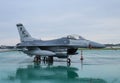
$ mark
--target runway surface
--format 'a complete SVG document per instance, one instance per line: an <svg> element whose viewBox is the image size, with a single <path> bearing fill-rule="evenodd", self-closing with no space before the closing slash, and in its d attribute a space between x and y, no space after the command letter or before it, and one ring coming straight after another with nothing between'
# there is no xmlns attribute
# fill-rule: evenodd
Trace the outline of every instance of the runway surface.
<svg viewBox="0 0 120 83"><path fill-rule="evenodd" d="M33 61L33 57L30 57L25 54L21 52L14 51L8 52L1 52L0 55L0 83L120 83L120 50L84 50L83 52L84 60L82 61L80 61L80 55L75 55L69 58L71 58L72 61L70 66L66 63L66 59L59 59L55 58L55 61L52 63L43 62L39 63L34 63ZM79 53L81 52L79 51L78 51Z"/></svg>

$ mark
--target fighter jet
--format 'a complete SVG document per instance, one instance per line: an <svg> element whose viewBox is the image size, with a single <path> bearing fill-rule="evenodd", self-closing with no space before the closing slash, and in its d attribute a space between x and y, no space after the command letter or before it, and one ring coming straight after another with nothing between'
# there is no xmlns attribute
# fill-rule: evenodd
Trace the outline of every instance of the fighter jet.
<svg viewBox="0 0 120 83"><path fill-rule="evenodd" d="M25 53L30 56L35 56L34 59L34 61L38 61L41 60L41 56L45 58L46 56L49 60L53 60L53 57L62 58L66 58L68 63L69 62L71 61L69 57L70 55L74 55L78 53L77 52L78 48L104 48L105 46L105 45L91 41L84 38L80 36L77 36L69 35L66 37L64 37L52 40L39 40L35 38L32 37L28 32L23 25L23 24L20 23L15 25L17 26L20 37L21 42L16 45L16 47L22 49L21 51Z"/></svg>

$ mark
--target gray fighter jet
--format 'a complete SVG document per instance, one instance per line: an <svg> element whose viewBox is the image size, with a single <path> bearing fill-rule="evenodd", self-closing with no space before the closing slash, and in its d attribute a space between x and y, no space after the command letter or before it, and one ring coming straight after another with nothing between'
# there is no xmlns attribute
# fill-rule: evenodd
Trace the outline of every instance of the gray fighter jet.
<svg viewBox="0 0 120 83"><path fill-rule="evenodd" d="M16 47L22 49L22 51L30 56L35 56L34 61L38 61L41 60L41 56L46 57L48 57L48 59L53 60L53 57L64 58L66 58L69 63L70 61L70 59L68 58L70 55L74 55L78 53L77 52L78 48L103 48L106 46L102 44L101 44L88 40L84 39L83 37L79 36L68 35L67 37L63 37L58 39L43 41L45 40L39 40L32 37L24 27L23 24L19 23L21 24L18 24L16 25L18 29L20 37L21 43L19 43L15 46L18 46Z"/></svg>

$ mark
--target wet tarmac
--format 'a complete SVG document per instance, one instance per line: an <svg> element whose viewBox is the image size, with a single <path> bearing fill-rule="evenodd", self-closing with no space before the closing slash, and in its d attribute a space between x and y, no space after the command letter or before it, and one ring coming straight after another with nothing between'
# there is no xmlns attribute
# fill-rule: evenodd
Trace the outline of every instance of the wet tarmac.
<svg viewBox="0 0 120 83"><path fill-rule="evenodd" d="M120 83L120 50L84 50L83 53L84 60L82 62L80 59L80 55L76 55L70 57L72 61L71 64L67 64L66 59L57 59L56 57L53 63L44 62L38 63L34 63L33 61L33 57L26 56L26 54L24 54L21 52L15 52L17 51L10 52L0 53L0 83ZM79 53L80 54L80 51L78 51Z"/></svg>

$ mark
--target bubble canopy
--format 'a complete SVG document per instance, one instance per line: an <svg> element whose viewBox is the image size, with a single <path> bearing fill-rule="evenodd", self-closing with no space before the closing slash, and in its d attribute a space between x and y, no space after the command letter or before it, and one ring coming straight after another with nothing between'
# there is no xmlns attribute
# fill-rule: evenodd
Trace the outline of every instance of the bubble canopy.
<svg viewBox="0 0 120 83"><path fill-rule="evenodd" d="M78 40L79 39L84 40L86 39L81 36L77 35L68 35L67 38L70 39Z"/></svg>

